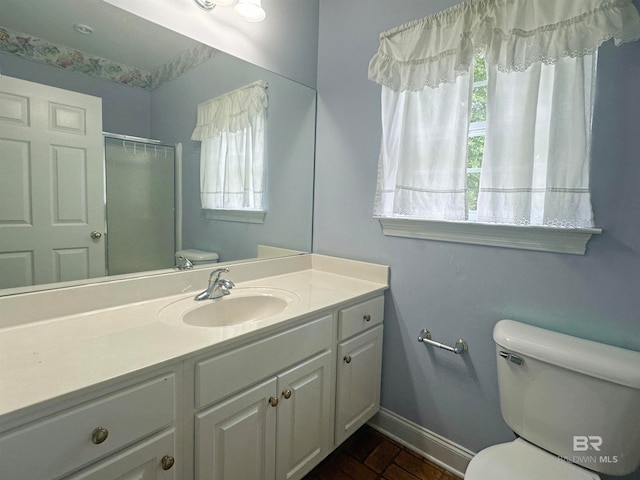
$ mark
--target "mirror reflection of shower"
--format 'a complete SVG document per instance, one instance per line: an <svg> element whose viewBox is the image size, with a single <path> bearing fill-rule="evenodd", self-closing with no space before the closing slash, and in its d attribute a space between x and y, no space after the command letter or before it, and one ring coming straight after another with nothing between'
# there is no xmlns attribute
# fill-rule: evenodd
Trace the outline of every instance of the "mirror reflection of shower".
<svg viewBox="0 0 640 480"><path fill-rule="evenodd" d="M111 275L170 268L175 265L174 255L180 243L180 209L178 203L180 198L179 181L181 145L171 146L162 144L158 141L105 133L106 230L107 272Z"/></svg>

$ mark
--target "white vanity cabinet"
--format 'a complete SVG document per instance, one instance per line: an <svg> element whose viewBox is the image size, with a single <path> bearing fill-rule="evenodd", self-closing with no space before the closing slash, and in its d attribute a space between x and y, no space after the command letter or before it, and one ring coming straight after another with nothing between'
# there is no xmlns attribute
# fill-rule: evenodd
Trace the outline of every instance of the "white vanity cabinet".
<svg viewBox="0 0 640 480"><path fill-rule="evenodd" d="M224 354L198 362L196 366L196 406L213 405L195 413L195 456L197 480L265 479L300 479L331 451L333 434L332 411L333 377L332 373L333 357L332 343L333 323L332 315L321 318Z"/></svg>
<svg viewBox="0 0 640 480"><path fill-rule="evenodd" d="M340 310L338 318L338 345L337 349L335 439L336 445L341 443L352 434L378 411L380 402L381 367L382 353L382 324L384 312L384 297L380 296L345 309Z"/></svg>
<svg viewBox="0 0 640 480"><path fill-rule="evenodd" d="M206 284L208 270L196 269L169 275L155 275L0 298L0 480L300 480L347 437L375 414L379 407L383 296L388 287L388 267L311 254L237 264L233 268L238 280L235 292L245 292L247 296L287 298L284 311L259 311L256 320L197 326L187 322L187 314L201 307L213 316L209 302L191 302L193 286ZM232 303L234 312L242 310L244 302ZM249 301L249 309L259 308Z"/></svg>
<svg viewBox="0 0 640 480"><path fill-rule="evenodd" d="M179 467L175 466L176 459L175 448L175 429L170 429L166 431L125 450L83 471L79 474L67 478L64 480L180 480Z"/></svg>
<svg viewBox="0 0 640 480"><path fill-rule="evenodd" d="M174 424L176 417L176 374L172 372L141 381L136 384L83 401L0 435L0 477L4 480L35 480L69 478L78 479L155 479L168 480L174 478L175 448ZM73 472L79 472L75 476L69 477Z"/></svg>
<svg viewBox="0 0 640 480"><path fill-rule="evenodd" d="M372 417L379 410L384 299L382 295L336 311L329 315L256 342L195 363L195 480L255 479L260 480L299 480L337 446Z"/></svg>

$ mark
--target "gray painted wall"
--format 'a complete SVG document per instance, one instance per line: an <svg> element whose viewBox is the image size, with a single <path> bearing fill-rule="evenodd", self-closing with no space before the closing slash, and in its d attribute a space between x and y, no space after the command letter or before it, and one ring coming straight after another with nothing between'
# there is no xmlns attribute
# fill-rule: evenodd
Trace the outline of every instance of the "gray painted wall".
<svg viewBox="0 0 640 480"><path fill-rule="evenodd" d="M315 91L276 74L219 51L212 59L176 79L161 86L152 93L153 136L166 142L183 144L183 248L196 248L218 252L222 261L256 257L258 244L310 251L314 158ZM266 204L267 212L264 224L251 224L206 219L200 205L199 187L200 143L190 140L195 124L198 104L259 79L268 81L267 137Z"/></svg>
<svg viewBox="0 0 640 480"><path fill-rule="evenodd" d="M380 137L380 87L367 79L368 62L377 50L380 32L455 4L453 0L356 0L346 1L321 0L318 72L318 108L314 226L314 252L389 264L391 268L391 290L387 296L383 358L382 406L473 451L514 437L503 421L499 410L492 329L498 319L509 318L578 336L640 351L640 234L638 181L640 174L640 41L617 48L609 44L601 47L593 132L592 191L596 222L605 232L591 241L586 256L563 255L382 236L380 224L372 218ZM429 327L435 339L451 344L459 336L469 341L469 355L457 356L441 350L432 351L415 340L422 327Z"/></svg>

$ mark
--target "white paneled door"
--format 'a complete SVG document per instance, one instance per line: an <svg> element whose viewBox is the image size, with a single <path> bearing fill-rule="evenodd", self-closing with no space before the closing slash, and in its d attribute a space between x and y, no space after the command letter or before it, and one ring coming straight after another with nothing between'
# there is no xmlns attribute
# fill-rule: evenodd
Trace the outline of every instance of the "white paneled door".
<svg viewBox="0 0 640 480"><path fill-rule="evenodd" d="M0 289L102 276L105 274L103 137L102 132L102 104L99 98L0 75Z"/></svg>

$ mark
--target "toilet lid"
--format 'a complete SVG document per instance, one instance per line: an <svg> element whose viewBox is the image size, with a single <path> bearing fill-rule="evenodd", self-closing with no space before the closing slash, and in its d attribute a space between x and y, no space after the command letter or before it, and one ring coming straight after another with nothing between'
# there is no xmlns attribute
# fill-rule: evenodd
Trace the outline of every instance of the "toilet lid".
<svg viewBox="0 0 640 480"><path fill-rule="evenodd" d="M211 261L220 259L218 253L214 252L206 251L195 249L186 249L177 251L175 257L182 256L193 262Z"/></svg>
<svg viewBox="0 0 640 480"><path fill-rule="evenodd" d="M562 460L557 456L543 450L519 438L515 441L486 448L473 457L465 473L465 480L538 480L542 479L549 480L600 480L599 476L593 472Z"/></svg>

